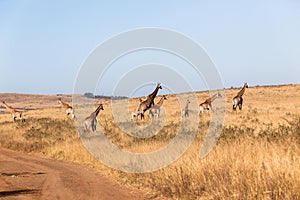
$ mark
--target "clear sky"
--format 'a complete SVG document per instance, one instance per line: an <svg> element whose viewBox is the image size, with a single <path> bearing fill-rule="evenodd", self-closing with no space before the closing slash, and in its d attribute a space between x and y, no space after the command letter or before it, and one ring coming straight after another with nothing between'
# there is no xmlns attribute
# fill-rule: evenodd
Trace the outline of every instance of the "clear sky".
<svg viewBox="0 0 300 200"><path fill-rule="evenodd" d="M81 65L93 50L104 41L122 32L145 27L154 27L170 29L181 33L191 38L205 49L219 71L225 87L240 87L244 82L248 82L249 86L300 83L300 1L294 0L211 1L205 0L184 1L176 0L157 0L147 1L143 0L105 1L60 1L0 0L0 92L37 93L49 94L64 93L72 93L74 84ZM203 81L193 80L192 84L195 90L202 90ZM98 93L109 95L110 89L104 89ZM116 81L117 77L112 77L107 80Z"/></svg>

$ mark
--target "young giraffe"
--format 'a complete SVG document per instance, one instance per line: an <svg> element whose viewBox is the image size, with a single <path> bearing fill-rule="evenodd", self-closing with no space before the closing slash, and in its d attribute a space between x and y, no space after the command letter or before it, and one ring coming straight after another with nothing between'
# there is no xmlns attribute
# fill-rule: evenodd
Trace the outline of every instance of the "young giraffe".
<svg viewBox="0 0 300 200"><path fill-rule="evenodd" d="M160 109L165 99L166 101L167 99L167 95L163 95L157 104L156 104L150 108L149 112L149 116L152 118L154 118L155 115L157 119L158 118L160 114Z"/></svg>
<svg viewBox="0 0 300 200"><path fill-rule="evenodd" d="M142 120L143 118L144 120L144 113L154 105L154 100L157 94L159 89L162 89L161 85L162 84L158 83L155 89L152 93L147 96L146 100L145 100L141 102L140 103L138 109L138 114L137 112L138 117L140 115Z"/></svg>
<svg viewBox="0 0 300 200"><path fill-rule="evenodd" d="M16 118L18 118L23 122L26 120L23 118L23 114L22 111L14 109L14 108L10 106L4 101L3 100L3 104L5 107L11 114L13 118L14 123L16 120Z"/></svg>
<svg viewBox="0 0 300 200"><path fill-rule="evenodd" d="M248 88L248 84L246 82L243 87L233 99L232 104L233 102L233 110L236 110L237 106L239 107L239 110L242 110L243 99L242 97L245 92L246 88Z"/></svg>
<svg viewBox="0 0 300 200"><path fill-rule="evenodd" d="M199 105L199 112L200 110L199 114L202 114L200 113L204 112L204 110L208 110L206 111L212 110L212 102L216 99L220 97L222 97L220 93L218 92L219 93L215 94L211 97L205 100L204 102Z"/></svg>
<svg viewBox="0 0 300 200"><path fill-rule="evenodd" d="M189 99L187 99L185 108L184 108L182 112L182 116L187 117L189 117L189 111L188 107L190 102Z"/></svg>
<svg viewBox="0 0 300 200"><path fill-rule="evenodd" d="M136 111L131 113L131 120L134 120L138 115L140 108L141 103L143 102L142 98L139 98L139 103L137 108Z"/></svg>
<svg viewBox="0 0 300 200"><path fill-rule="evenodd" d="M74 111L72 107L73 106L71 106L67 103L62 101L60 97L58 100L59 104L61 104L63 108L64 108L67 115L67 116L71 115L72 119L75 119Z"/></svg>
<svg viewBox="0 0 300 200"><path fill-rule="evenodd" d="M104 104L100 104L97 108L92 114L91 112L91 115L86 118L85 117L84 124L84 128L86 131L90 130L91 127L93 132L96 130L97 122L97 117L100 111L100 110L104 110L103 105Z"/></svg>

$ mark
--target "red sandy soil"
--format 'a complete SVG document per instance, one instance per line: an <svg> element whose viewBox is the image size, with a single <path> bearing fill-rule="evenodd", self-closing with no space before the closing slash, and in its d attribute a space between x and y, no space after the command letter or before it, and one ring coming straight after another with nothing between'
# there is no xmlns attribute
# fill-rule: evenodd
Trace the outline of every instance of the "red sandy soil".
<svg viewBox="0 0 300 200"><path fill-rule="evenodd" d="M88 200L93 199L134 199L147 199L146 195L140 191L123 187L93 169L85 166L59 161L42 158L27 154L20 153L0 148L0 199L20 199L24 200L39 199L63 199L84 199Z"/></svg>

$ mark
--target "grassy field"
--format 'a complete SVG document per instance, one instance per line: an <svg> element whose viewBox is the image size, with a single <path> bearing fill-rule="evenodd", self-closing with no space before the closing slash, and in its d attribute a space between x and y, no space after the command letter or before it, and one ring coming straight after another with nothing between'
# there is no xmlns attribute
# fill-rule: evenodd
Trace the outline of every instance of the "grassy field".
<svg viewBox="0 0 300 200"><path fill-rule="evenodd" d="M204 160L199 158L199 150L209 126L210 114L205 112L200 119L196 136L191 146L178 160L167 167L154 172L144 173L126 173L111 169L98 162L84 147L78 135L73 121L67 117L57 101L58 96L6 94L0 94L0 98L15 107L28 109L24 114L26 121L13 123L10 115L4 109L0 109L0 146L18 151L26 152L41 155L47 157L89 165L97 168L120 182L129 186L143 189L152 194L153 198L163 196L172 199L300 199L300 85L285 85L281 86L252 87L247 89L244 96L244 105L242 111L232 112L231 98L237 93L240 89L226 89L226 114L223 131L217 145ZM119 128L113 116L110 101L103 102L105 110L100 112L98 119L105 134L114 144L128 151L146 153L163 147L173 139L178 131L181 121L181 113L177 95L169 95L163 106L166 118L162 129L153 137L146 139L139 139L131 137ZM210 96L208 92L198 92L197 97L200 103ZM137 99L129 99L129 110L134 111L138 101ZM145 126L151 123L147 115L146 121L136 123L140 126ZM63 100L71 103L71 96L62 96ZM128 100L120 100L116 103L124 104ZM183 99L188 98L191 94L183 94Z"/></svg>

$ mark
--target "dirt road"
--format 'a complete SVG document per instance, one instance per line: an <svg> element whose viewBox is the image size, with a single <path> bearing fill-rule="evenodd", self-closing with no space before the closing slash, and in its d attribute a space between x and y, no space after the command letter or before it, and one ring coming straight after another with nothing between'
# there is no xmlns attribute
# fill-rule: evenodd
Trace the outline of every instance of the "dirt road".
<svg viewBox="0 0 300 200"><path fill-rule="evenodd" d="M41 158L0 148L0 199L52 199L87 199L85 200L94 199L145 199L146 196L141 192L137 191L131 191L128 189L119 185L105 176L88 167L64 162Z"/></svg>

